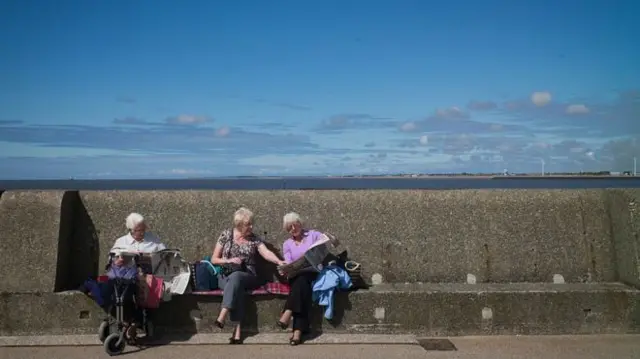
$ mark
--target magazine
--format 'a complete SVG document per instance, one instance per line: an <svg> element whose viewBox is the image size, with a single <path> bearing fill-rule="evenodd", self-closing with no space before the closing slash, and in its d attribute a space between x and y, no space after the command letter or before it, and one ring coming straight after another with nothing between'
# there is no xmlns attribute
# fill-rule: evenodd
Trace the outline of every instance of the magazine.
<svg viewBox="0 0 640 359"><path fill-rule="evenodd" d="M324 267L331 254L329 246L336 247L339 245L339 241L332 235L328 233L323 233L320 239L316 242L305 252L304 256L291 263L278 267L279 272L289 277L293 277L302 272L311 271L320 272Z"/></svg>

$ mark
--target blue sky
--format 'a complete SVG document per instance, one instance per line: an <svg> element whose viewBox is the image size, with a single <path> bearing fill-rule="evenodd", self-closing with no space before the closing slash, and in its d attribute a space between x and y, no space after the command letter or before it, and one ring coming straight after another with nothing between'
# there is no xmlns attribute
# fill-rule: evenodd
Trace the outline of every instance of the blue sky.
<svg viewBox="0 0 640 359"><path fill-rule="evenodd" d="M583 0L545 1L465 1L397 0L252 1L86 0L34 1L4 0L0 6L0 178L147 178L252 175L315 175L468 172L539 172L543 161L547 171L629 170L640 153L640 20L640 2Z"/></svg>

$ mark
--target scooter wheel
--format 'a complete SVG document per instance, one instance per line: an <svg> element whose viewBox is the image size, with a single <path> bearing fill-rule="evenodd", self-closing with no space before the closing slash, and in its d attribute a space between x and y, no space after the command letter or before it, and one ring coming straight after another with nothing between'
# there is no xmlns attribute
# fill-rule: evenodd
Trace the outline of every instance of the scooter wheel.
<svg viewBox="0 0 640 359"><path fill-rule="evenodd" d="M108 322L109 321L104 321L100 324L98 332L99 341L100 340L103 344L108 336L109 336L110 332L110 326Z"/></svg>
<svg viewBox="0 0 640 359"><path fill-rule="evenodd" d="M111 356L120 355L124 350L127 342L123 339L118 346L118 341L120 341L120 335L117 333L112 333L106 338L104 342L104 346L105 352Z"/></svg>

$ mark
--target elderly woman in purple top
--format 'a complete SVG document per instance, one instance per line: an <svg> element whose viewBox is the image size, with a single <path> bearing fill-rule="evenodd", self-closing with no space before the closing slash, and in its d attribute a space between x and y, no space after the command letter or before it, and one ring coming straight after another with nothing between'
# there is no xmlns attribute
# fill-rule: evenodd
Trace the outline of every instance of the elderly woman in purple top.
<svg viewBox="0 0 640 359"><path fill-rule="evenodd" d="M301 343L301 334L309 329L309 315L312 304L312 285L318 273L313 272L303 272L289 279L291 290L286 302L284 308L281 318L277 321L277 325L284 330L288 327L289 323L293 318L293 334L290 340L290 345L297 345ZM286 262L290 263L302 257L309 247L321 238L321 233L317 231L303 228L303 224L300 216L296 213L291 212L285 215L283 219L283 229L292 236L283 243L283 254Z"/></svg>

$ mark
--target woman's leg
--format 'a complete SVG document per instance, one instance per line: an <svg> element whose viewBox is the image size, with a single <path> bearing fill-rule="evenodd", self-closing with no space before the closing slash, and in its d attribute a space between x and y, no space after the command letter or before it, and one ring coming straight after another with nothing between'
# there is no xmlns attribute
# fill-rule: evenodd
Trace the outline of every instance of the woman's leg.
<svg viewBox="0 0 640 359"><path fill-rule="evenodd" d="M304 279L301 274L289 280L290 292L285 302L282 314L277 324L283 329L287 328L292 318L294 310L299 309L299 289L301 282Z"/></svg>
<svg viewBox="0 0 640 359"><path fill-rule="evenodd" d="M226 282L223 288L223 293L222 308L217 320L219 324L223 324L227 314L231 315L231 321L238 323L236 327L236 332L239 332L239 323L243 320L245 306L244 301L246 290L255 286L256 279L254 275L244 272L235 272L225 278Z"/></svg>
<svg viewBox="0 0 640 359"><path fill-rule="evenodd" d="M299 342L303 332L308 330L310 326L309 319L312 303L312 285L317 273L304 273L294 279L291 289L290 295L285 306L285 311L290 309L293 319L293 329L292 344Z"/></svg>

